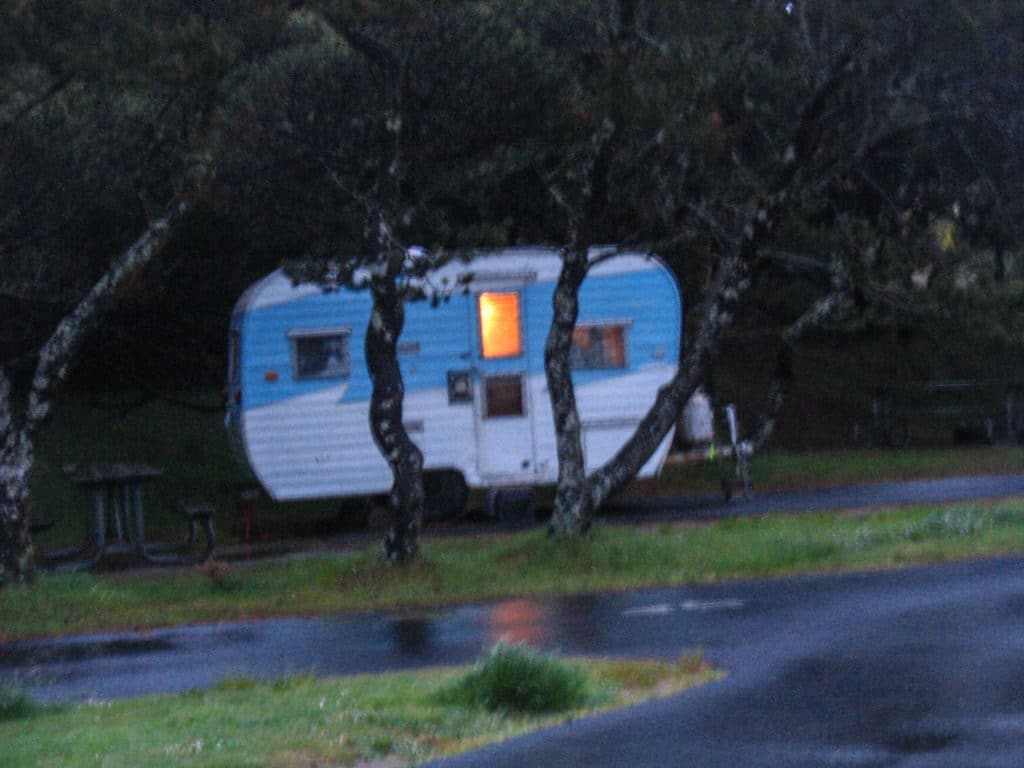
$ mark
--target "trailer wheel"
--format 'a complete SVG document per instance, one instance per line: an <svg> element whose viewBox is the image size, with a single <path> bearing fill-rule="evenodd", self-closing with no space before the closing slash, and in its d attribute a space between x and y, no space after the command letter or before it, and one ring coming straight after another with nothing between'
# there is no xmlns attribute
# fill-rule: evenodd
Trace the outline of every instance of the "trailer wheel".
<svg viewBox="0 0 1024 768"><path fill-rule="evenodd" d="M533 488L527 487L517 487L513 488L493 488L488 490L488 513L493 520L513 527L528 526L536 519L534 492Z"/></svg>
<svg viewBox="0 0 1024 768"><path fill-rule="evenodd" d="M433 470L424 473L424 519L441 519L461 516L465 514L468 506L469 496L469 489L462 474L456 470Z"/></svg>
<svg viewBox="0 0 1024 768"><path fill-rule="evenodd" d="M337 507L337 520L340 527L344 530L362 530L368 527L373 507L371 499L364 497L341 498Z"/></svg>

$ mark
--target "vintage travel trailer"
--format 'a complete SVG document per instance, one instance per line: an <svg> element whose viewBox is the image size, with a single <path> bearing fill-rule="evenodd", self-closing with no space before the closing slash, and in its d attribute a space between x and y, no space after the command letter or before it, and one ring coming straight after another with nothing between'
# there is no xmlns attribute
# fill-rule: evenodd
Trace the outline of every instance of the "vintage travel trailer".
<svg viewBox="0 0 1024 768"><path fill-rule="evenodd" d="M468 283L435 308L427 301L409 303L398 350L405 385L404 424L424 456L426 486L456 507L465 506L466 488L501 489L554 483L557 476L555 438L543 363L544 346L552 315L551 301L561 262L555 250L526 247L482 253L467 261L453 261L432 275L433 285ZM238 301L231 319L226 423L238 456L270 496L278 500L367 496L385 493L391 488L391 474L372 438L367 419L371 385L365 364L363 340L372 305L369 291L349 289L327 291L315 285L295 285L279 270L252 285ZM673 376L679 358L682 308L678 287L670 270L656 258L640 253L609 254L596 249L590 254L595 263L582 286L572 361L587 467L597 467L617 451L653 402L658 388ZM660 471L672 440L670 434L640 473L647 477Z"/></svg>

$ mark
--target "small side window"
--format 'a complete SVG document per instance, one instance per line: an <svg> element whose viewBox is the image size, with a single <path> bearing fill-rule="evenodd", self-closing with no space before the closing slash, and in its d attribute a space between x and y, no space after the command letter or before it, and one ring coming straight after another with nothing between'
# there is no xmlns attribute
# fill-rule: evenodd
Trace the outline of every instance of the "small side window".
<svg viewBox="0 0 1024 768"><path fill-rule="evenodd" d="M350 374L349 345L350 329L320 329L307 331L293 331L288 334L292 349L292 364L293 378L297 380L343 378Z"/></svg>
<svg viewBox="0 0 1024 768"><path fill-rule="evenodd" d="M596 325L577 326L573 332L573 342L570 354L570 363L573 370L613 369L626 367L626 336L624 324Z"/></svg>

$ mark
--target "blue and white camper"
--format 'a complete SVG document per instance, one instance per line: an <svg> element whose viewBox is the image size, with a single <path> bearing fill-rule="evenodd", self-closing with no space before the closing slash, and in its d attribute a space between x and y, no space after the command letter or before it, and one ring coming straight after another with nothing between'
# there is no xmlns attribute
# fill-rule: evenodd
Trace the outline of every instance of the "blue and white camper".
<svg viewBox="0 0 1024 768"><path fill-rule="evenodd" d="M468 287L435 308L425 301L408 304L398 351L405 386L404 421L409 434L423 452L426 480L442 478L461 487L496 489L554 483L558 475L555 436L543 364L544 346L552 315L551 300L561 263L556 250L527 247L483 253L467 261L452 261L432 276L431 283L455 285L468 275ZM328 291L314 285L295 285L279 270L252 285L238 301L231 319L227 424L236 452L268 494L277 500L364 496L387 493L392 483L390 471L373 441L367 420L371 385L365 364L363 340L371 309L370 292L347 289ZM603 254L597 248L590 254L595 263L582 286L572 360L587 468L597 468L620 448L654 400L658 389L674 375L679 358L682 308L678 287L670 270L655 257L639 253ZM670 434L640 472L649 477L660 470L670 446Z"/></svg>

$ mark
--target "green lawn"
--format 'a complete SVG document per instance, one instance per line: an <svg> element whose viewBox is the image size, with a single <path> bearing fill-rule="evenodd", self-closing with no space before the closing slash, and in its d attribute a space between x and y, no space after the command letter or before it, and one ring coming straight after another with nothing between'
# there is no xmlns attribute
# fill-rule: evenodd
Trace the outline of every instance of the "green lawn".
<svg viewBox="0 0 1024 768"><path fill-rule="evenodd" d="M110 702L95 702L46 708L27 706L0 721L0 763L7 768L63 768L67 766L169 766L268 766L363 765L390 766L416 763L473 748L574 717L673 693L721 676L692 655L677 663L598 660L559 663L580 672L588 689L584 704L556 714L524 714L456 703L443 694L467 674L464 668L384 675L326 679L300 677L262 683L247 678L227 680L211 690Z"/></svg>
<svg viewBox="0 0 1024 768"><path fill-rule="evenodd" d="M425 606L517 596L581 593L825 570L871 568L1024 551L1024 500L999 503L873 511L865 514L817 514L726 520L698 526L677 524L640 527L598 525L584 540L557 540L538 530L512 534L492 533L462 537L425 538L422 560L407 568L390 567L380 559L376 545L354 552L326 552L247 564L216 563L202 567L105 573L42 574L34 586L0 590L0 639L118 628L146 628L183 623L220 621L277 615L314 615L328 612Z"/></svg>

